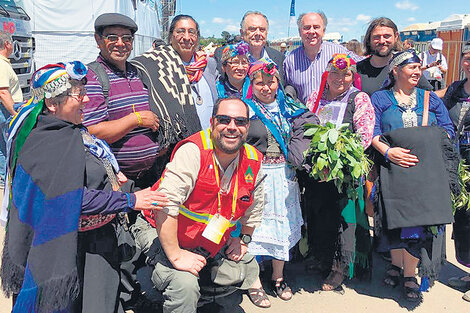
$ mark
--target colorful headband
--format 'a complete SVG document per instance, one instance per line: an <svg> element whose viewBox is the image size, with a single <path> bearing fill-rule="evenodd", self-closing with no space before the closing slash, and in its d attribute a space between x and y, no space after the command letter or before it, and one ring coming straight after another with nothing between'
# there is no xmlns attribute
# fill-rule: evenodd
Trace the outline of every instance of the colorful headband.
<svg viewBox="0 0 470 313"><path fill-rule="evenodd" d="M247 55L249 51L249 46L247 43L243 42L238 42L240 43L225 46L222 52L222 56L221 59L222 63L224 63L229 59L234 57L239 56Z"/></svg>
<svg viewBox="0 0 470 313"><path fill-rule="evenodd" d="M45 98L52 98L68 90L71 86L70 81L71 79L80 80L86 76L87 72L87 68L81 61L72 61L74 62L51 64L49 64L37 70L32 76L31 85L34 102L38 102Z"/></svg>
<svg viewBox="0 0 470 313"><path fill-rule="evenodd" d="M333 55L328 64L327 71L329 71L333 68L334 68L341 71L346 70L351 70L356 73L357 72L356 63L349 55L337 53Z"/></svg>
<svg viewBox="0 0 470 313"><path fill-rule="evenodd" d="M421 63L421 61L417 55L414 51L403 51L395 54L392 58L389 65L389 71L390 73L393 69L393 68L397 66L401 66L412 63Z"/></svg>
<svg viewBox="0 0 470 313"><path fill-rule="evenodd" d="M349 55L345 54L340 54L338 53L333 55L333 56L328 63L327 67L324 73L322 74L320 86L317 97L312 108L312 112L316 112L319 105L320 100L326 87L327 81L328 76L330 71L334 68L341 71L351 70L354 76L353 86L360 90L361 90L361 78L357 71L356 63L354 59L352 59Z"/></svg>
<svg viewBox="0 0 470 313"><path fill-rule="evenodd" d="M248 75L252 81L254 77L257 73L261 73L266 76L270 77L274 76L279 78L279 73L277 67L277 66L273 61L264 59L261 59L252 64L252 65L249 70Z"/></svg>

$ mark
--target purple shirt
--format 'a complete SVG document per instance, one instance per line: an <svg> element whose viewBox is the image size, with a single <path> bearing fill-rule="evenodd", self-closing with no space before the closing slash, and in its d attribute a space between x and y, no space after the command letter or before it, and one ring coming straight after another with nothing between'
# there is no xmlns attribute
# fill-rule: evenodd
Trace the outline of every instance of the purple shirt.
<svg viewBox="0 0 470 313"><path fill-rule="evenodd" d="M320 49L314 60L312 61L307 57L302 46L292 51L285 59L283 64L285 73L286 85L290 85L294 87L297 92L297 97L301 102L305 103L314 90L320 90L321 77L324 72L329 61L335 53L342 53L350 55L356 62L362 59L360 57L338 44L327 42L322 42Z"/></svg>
<svg viewBox="0 0 470 313"><path fill-rule="evenodd" d="M89 69L87 75L87 93L90 100L86 105L84 109L84 120L83 124L86 126L94 125L104 121L116 120L138 111L149 110L148 93L142 82L138 76L135 67L127 62L127 70L125 73L108 63L100 56L96 60L103 65L109 78L110 84L108 100L108 107L106 104L101 84L99 83L96 73ZM123 173L131 177L136 177L139 172L147 170L152 166L155 161L159 147L156 141L156 133L154 133L148 128L137 127L131 131L122 138L110 145Z"/></svg>

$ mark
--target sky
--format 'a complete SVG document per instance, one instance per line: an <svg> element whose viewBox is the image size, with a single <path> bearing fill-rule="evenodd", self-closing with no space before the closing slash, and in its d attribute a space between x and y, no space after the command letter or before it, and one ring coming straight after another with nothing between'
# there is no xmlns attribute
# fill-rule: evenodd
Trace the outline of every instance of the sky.
<svg viewBox="0 0 470 313"><path fill-rule="evenodd" d="M440 21L453 14L470 14L469 0L442 0L438 1L432 0L357 0L353 1L337 0L332 1L296 0L295 5L296 17L305 12L321 10L326 14L328 21L326 32L339 32L345 41L352 39L361 39L365 32L369 21L375 17L384 16L392 19L400 29L412 24ZM177 14L190 14L199 22L202 36L207 37L211 36L220 37L221 32L225 30L232 34L239 34L240 21L244 13L249 10L255 10L263 12L269 19L269 28L268 39L270 40L292 36L298 36L298 31L295 23L291 23L290 32L288 29L291 0L177 0Z"/></svg>

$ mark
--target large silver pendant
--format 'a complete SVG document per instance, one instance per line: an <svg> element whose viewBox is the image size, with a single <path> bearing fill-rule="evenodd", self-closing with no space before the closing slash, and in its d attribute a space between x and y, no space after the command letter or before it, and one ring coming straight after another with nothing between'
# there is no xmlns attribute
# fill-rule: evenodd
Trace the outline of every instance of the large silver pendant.
<svg viewBox="0 0 470 313"><path fill-rule="evenodd" d="M408 108L407 110L402 113L402 119L404 128L413 127L414 127L418 126L417 117L417 116L416 112Z"/></svg>

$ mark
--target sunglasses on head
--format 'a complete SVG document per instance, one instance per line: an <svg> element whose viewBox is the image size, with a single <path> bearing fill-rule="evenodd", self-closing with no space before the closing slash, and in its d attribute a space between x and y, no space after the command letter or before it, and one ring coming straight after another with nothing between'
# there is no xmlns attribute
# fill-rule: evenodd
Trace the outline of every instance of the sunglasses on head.
<svg viewBox="0 0 470 313"><path fill-rule="evenodd" d="M245 126L249 123L249 119L245 117L232 117L225 115L216 115L215 117L219 123L224 125L228 125L230 124L233 119L234 121L236 126Z"/></svg>

